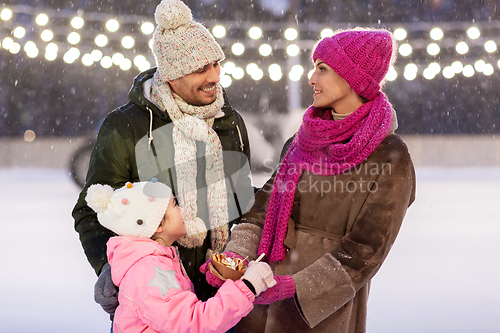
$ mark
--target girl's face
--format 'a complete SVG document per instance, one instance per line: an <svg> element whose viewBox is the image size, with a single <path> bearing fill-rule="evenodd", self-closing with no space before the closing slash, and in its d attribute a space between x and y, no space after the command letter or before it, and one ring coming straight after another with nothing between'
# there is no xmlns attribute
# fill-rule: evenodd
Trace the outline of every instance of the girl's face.
<svg viewBox="0 0 500 333"><path fill-rule="evenodd" d="M176 199L172 196L169 203L162 222L164 226L163 234L168 237L168 238L172 243L183 236L187 234L182 214L183 210L177 203Z"/></svg>
<svg viewBox="0 0 500 333"><path fill-rule="evenodd" d="M309 80L309 84L314 87L314 101L313 106L317 108L332 108L338 113L349 113L355 110L351 110L351 108L346 109L346 106L351 104L354 97L357 101L359 97L344 79L339 75L330 67L321 60L317 59L314 64L314 72Z"/></svg>

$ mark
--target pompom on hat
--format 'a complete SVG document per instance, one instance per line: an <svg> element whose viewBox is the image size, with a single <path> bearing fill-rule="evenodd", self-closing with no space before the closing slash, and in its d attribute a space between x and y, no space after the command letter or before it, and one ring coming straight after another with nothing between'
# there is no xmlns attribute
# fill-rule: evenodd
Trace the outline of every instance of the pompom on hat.
<svg viewBox="0 0 500 333"><path fill-rule="evenodd" d="M199 69L204 67L209 64L224 59L224 54L220 46L215 40L208 30L199 23L193 21L191 10L180 0L162 0L155 10L155 18L157 25L153 36L152 45L153 53L156 60L157 69L160 79L164 81L172 81L194 72Z"/></svg>
<svg viewBox="0 0 500 333"><path fill-rule="evenodd" d="M127 183L123 187L114 191L111 186L107 185L95 184L89 187L85 198L90 208L96 211L98 219L103 226L121 236L143 237L150 238L156 231L162 220L168 206L172 193L171 188L162 183L154 181L147 182Z"/></svg>
<svg viewBox="0 0 500 333"><path fill-rule="evenodd" d="M356 28L354 29L336 32L333 36L324 38L319 41L313 51L313 62L319 59L329 66L347 82L356 93L370 101L374 99L381 89L381 85L390 67L395 61L395 42L390 32L382 29L378 29Z"/></svg>

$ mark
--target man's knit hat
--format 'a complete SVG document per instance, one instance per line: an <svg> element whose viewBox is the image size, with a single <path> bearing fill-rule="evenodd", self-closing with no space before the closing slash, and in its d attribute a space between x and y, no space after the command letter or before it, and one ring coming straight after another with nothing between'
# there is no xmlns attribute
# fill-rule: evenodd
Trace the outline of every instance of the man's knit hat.
<svg viewBox="0 0 500 333"><path fill-rule="evenodd" d="M381 85L390 67L395 62L395 43L391 33L386 30L377 30L360 28L350 30L346 30L335 33L332 37L326 37L320 40L314 49L313 54L313 61L320 59L329 66L346 81L357 94L369 100L373 100L381 89Z"/></svg>
<svg viewBox="0 0 500 333"><path fill-rule="evenodd" d="M124 187L114 190L111 186L107 185L96 184L89 187L85 198L90 208L97 212L97 216L99 221L103 226L121 236L145 237L150 238L156 231L162 220L168 206L172 193L171 188L162 183L152 181L150 182L141 182L133 183L127 182Z"/></svg>
<svg viewBox="0 0 500 333"><path fill-rule="evenodd" d="M224 59L224 54L220 46L215 40L208 30L199 23L193 21L191 10L180 0L162 0L155 10L155 18L157 25L153 36L152 45L153 53L156 60L158 74L160 79L164 81L172 81L194 72L210 63Z"/></svg>

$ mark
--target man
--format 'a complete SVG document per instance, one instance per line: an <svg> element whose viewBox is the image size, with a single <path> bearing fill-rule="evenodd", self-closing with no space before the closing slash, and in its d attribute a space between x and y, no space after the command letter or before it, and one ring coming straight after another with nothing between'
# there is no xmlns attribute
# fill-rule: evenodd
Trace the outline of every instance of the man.
<svg viewBox="0 0 500 333"><path fill-rule="evenodd" d="M219 45L202 25L193 21L190 9L179 0L163 0L157 8L155 14L157 26L153 36L153 50L157 66L137 76L129 93L129 102L110 113L103 122L92 154L86 182L73 211L75 226L87 258L99 277L95 287L95 299L107 313L113 314L117 306L116 289L111 280L110 268L106 258L106 242L113 234L100 225L94 211L87 206L85 198L88 187L95 183L108 184L115 188L121 187L127 182L147 181L155 178L171 187L181 207L185 208L184 217L188 234L178 241L180 256L199 298L205 300L214 295L216 290L206 283L204 275L199 272L199 267L205 262L207 251L222 251L229 236L229 222L237 220L252 204L253 192L249 176L250 149L245 125L240 115L232 108L219 83L220 62L225 57Z"/></svg>

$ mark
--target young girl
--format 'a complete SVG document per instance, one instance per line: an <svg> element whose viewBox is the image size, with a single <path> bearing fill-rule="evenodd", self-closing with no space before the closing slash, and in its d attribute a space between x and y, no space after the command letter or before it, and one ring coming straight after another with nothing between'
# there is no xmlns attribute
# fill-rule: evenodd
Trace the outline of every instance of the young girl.
<svg viewBox="0 0 500 333"><path fill-rule="evenodd" d="M122 188L113 191L112 186L96 184L90 187L85 198L89 206L96 211L100 223L120 236L110 238L107 244L107 254L113 282L119 289L119 306L115 312L113 332L225 332L252 310L255 297L276 283L270 267L264 263L251 262L242 278L238 281L226 280L215 296L204 302L198 300L193 290L193 286L183 267L176 247L171 244L187 233L182 214L182 209L177 205L170 188L161 182L128 183Z"/></svg>

